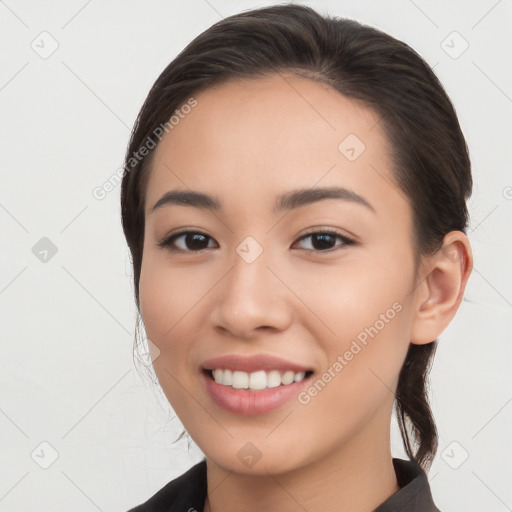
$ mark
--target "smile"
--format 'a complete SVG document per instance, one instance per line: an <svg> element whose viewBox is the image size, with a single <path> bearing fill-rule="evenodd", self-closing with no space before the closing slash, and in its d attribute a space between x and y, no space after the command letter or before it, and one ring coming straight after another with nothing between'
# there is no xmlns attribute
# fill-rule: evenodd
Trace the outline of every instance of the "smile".
<svg viewBox="0 0 512 512"><path fill-rule="evenodd" d="M295 382L301 382L307 375L313 372L295 372L291 370L286 371L270 370L272 371L259 370L251 373L237 370L233 371L229 369L215 369L209 371L211 378L218 384L236 389L260 390L290 385Z"/></svg>
<svg viewBox="0 0 512 512"><path fill-rule="evenodd" d="M295 403L294 399L309 383L314 372L313 368L270 354L254 354L250 356L245 354L228 354L201 362L200 373L206 393L214 404L231 413L250 416L267 413L291 403Z"/></svg>

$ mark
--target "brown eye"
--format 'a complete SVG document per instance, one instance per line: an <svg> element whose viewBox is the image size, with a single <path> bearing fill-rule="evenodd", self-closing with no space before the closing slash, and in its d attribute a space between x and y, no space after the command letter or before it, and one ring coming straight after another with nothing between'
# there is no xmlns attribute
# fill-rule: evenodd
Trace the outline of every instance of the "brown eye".
<svg viewBox="0 0 512 512"><path fill-rule="evenodd" d="M200 232L188 231L177 233L165 238L157 244L158 246L167 248L173 252L198 252L208 247L208 239L213 240L208 236ZM179 245L177 242L180 240Z"/></svg>
<svg viewBox="0 0 512 512"><path fill-rule="evenodd" d="M214 240L210 237L200 232L192 231L185 231L173 234L163 239L156 245L167 248L169 251L179 253L198 252L210 247L209 242ZM316 252L331 252L335 250L341 249L349 245L354 245L355 241L333 230L325 230L308 233L300 238L299 242L309 239L312 240L308 247L301 247L306 250ZM336 244L336 240L341 241L341 243Z"/></svg>
<svg viewBox="0 0 512 512"><path fill-rule="evenodd" d="M325 230L321 231L317 231L309 233L300 238L299 242L307 239L311 239L310 247L306 247L306 250L312 250L315 252L329 252L336 249L336 240L340 240L343 242L337 245L340 249L348 245L353 245L355 242L351 239L333 230Z"/></svg>

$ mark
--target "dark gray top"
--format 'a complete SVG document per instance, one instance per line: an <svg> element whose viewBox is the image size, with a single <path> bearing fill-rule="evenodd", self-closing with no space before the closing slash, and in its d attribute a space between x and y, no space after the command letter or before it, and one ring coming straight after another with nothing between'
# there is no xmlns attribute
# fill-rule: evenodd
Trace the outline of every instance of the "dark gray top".
<svg viewBox="0 0 512 512"><path fill-rule="evenodd" d="M128 512L203 512L207 493L206 460L204 459L189 470L167 484L143 504L129 510ZM394 458L393 462L398 484L401 488L372 512L394 512L398 511L417 512L440 512L433 501L427 476L421 467L414 461Z"/></svg>

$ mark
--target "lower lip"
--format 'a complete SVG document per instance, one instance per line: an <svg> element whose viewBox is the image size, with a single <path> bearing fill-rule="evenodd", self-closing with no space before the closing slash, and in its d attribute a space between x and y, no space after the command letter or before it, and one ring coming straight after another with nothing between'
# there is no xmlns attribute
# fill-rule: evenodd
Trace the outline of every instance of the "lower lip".
<svg viewBox="0 0 512 512"><path fill-rule="evenodd" d="M310 379L311 375L299 382L295 382L288 385L281 385L276 387L253 391L245 389L235 389L230 386L221 385L217 383L204 372L201 375L205 382L206 388L212 400L218 405L224 409L231 412L243 415L250 416L266 413L277 409L290 400L296 397Z"/></svg>

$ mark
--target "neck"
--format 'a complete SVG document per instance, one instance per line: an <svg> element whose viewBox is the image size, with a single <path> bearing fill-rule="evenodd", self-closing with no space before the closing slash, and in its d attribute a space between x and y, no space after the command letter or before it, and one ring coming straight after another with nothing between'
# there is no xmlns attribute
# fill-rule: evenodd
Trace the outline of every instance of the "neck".
<svg viewBox="0 0 512 512"><path fill-rule="evenodd" d="M286 472L261 475L252 475L240 474L224 470L207 458L207 472L208 492L204 512L237 512L241 510L252 512L264 510L268 512L296 512L299 508L311 512L368 512L373 510L399 489L391 457L388 429L387 436L381 435L379 439L374 436L361 435L358 439L353 439L349 447L341 447L307 465Z"/></svg>

